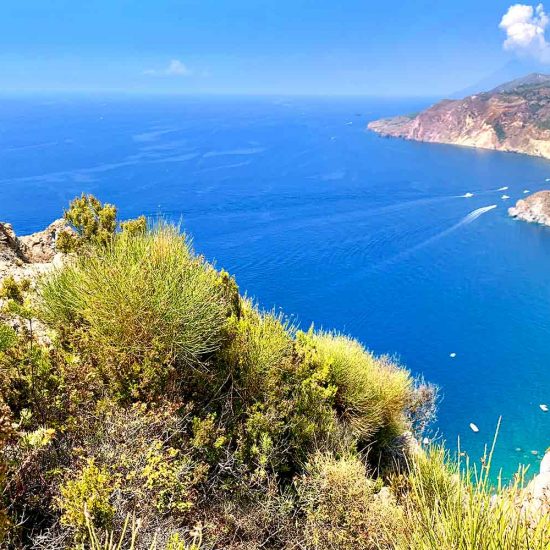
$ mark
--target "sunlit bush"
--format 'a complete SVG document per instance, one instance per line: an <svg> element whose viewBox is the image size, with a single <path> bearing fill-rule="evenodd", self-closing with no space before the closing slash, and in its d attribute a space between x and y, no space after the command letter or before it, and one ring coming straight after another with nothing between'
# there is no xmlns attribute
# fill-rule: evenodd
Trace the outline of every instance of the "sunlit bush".
<svg viewBox="0 0 550 550"><path fill-rule="evenodd" d="M48 278L41 289L43 319L64 334L72 332L72 344L85 353L90 354L108 381L123 397L138 394L144 388L156 386L160 389L173 367L182 369L197 367L212 352L218 349L223 339L227 305L216 272L199 257L195 256L183 236L174 227L161 224L149 232L128 237L118 234L105 249L82 255Z"/></svg>
<svg viewBox="0 0 550 550"><path fill-rule="evenodd" d="M391 548L402 519L402 512L389 492L380 493L381 484L369 478L364 465L356 456L347 455L337 458L329 454L316 453L312 456L306 465L305 472L296 482L299 502L305 516L305 547L312 548L350 549L348 548L368 549Z"/></svg>
<svg viewBox="0 0 550 550"><path fill-rule="evenodd" d="M404 412L411 393L412 383L409 373L405 370L397 367L386 358L376 358L371 354L357 341L339 334L322 332L310 334L312 344L316 349L320 359L329 365L329 380L337 389L335 395L335 406L341 420L349 426L355 436L365 444L376 438L384 444L390 443L393 438L401 434L407 427Z"/></svg>

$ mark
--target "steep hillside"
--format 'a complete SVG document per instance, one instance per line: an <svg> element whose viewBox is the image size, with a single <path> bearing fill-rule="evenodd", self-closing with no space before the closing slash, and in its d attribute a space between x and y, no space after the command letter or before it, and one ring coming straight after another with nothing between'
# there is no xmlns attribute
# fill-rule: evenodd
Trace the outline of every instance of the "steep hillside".
<svg viewBox="0 0 550 550"><path fill-rule="evenodd" d="M535 73L500 86L489 92L469 96L459 100L443 100L417 115L392 117L371 122L367 127L371 130L385 137L397 137L420 141L451 144L519 153L550 158L550 76Z"/></svg>

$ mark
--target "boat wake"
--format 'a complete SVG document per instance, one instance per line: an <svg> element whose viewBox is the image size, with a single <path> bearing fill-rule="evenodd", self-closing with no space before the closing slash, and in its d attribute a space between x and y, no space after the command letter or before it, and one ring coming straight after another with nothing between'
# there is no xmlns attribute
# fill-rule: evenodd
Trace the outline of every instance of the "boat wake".
<svg viewBox="0 0 550 550"><path fill-rule="evenodd" d="M388 259L383 261L375 266L378 268L397 262L440 239L448 235L463 226L471 223L487 212L497 208L496 204L478 208L469 213L458 222L450 227L407 249Z"/></svg>

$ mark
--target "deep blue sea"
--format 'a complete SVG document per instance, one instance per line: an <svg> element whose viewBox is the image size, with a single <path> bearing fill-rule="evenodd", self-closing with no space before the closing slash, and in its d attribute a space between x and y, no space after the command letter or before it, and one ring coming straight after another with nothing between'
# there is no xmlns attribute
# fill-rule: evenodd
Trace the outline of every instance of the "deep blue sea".
<svg viewBox="0 0 550 550"><path fill-rule="evenodd" d="M306 329L309 325L342 331L357 337L376 354L393 354L413 372L441 386L437 433L456 449L457 439L474 460L480 458L484 444L491 441L499 416L503 420L494 463L509 476L519 462L536 464L550 443L550 413L543 413L538 404L550 402L550 229L511 220L506 211L525 191L550 187L550 161L524 156L380 138L364 129L368 121L382 116L416 111L430 103L422 100L380 101L362 98L333 99L293 98L174 98L111 97L29 97L0 100L0 219L11 221L19 234L40 230L58 216L71 198L85 190L119 206L122 217L159 214L180 221L193 238L197 250L235 275L242 290L255 297L264 309L281 308ZM480 433L470 431L469 422L477 424Z"/></svg>

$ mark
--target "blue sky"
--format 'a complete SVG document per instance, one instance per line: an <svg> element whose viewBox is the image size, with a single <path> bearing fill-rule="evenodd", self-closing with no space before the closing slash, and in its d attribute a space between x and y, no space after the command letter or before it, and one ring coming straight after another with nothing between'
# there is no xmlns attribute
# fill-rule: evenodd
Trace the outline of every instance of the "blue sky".
<svg viewBox="0 0 550 550"><path fill-rule="evenodd" d="M87 0L2 0L0 24L0 90L115 90L188 93L363 94L381 96L444 95L467 86L496 70L519 54L514 47L502 48L507 33L498 25L512 3L493 0L402 0L398 1L345 0ZM540 56L529 44L520 54ZM537 25L544 32L547 22L539 18Z"/></svg>

